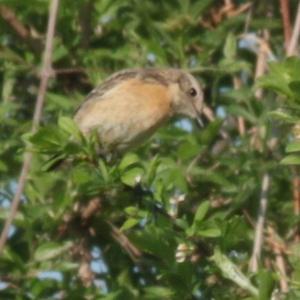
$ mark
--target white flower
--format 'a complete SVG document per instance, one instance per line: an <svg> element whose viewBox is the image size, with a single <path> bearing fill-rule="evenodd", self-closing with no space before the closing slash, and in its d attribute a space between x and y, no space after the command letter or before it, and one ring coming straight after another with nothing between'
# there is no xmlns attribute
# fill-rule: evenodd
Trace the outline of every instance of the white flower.
<svg viewBox="0 0 300 300"><path fill-rule="evenodd" d="M176 251L175 256L177 262L180 263L184 262L190 254L192 249L193 248L189 247L186 243L180 243L177 247Z"/></svg>
<svg viewBox="0 0 300 300"><path fill-rule="evenodd" d="M141 175L137 175L135 178L135 183L138 184L141 182L142 178L142 176Z"/></svg>

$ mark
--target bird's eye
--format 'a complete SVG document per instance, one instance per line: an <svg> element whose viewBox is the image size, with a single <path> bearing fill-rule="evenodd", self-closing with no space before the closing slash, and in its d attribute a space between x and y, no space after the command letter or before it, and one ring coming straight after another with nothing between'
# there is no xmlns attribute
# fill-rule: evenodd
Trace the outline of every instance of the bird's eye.
<svg viewBox="0 0 300 300"><path fill-rule="evenodd" d="M195 97L197 95L197 91L193 88L191 88L188 93L189 93L190 96Z"/></svg>

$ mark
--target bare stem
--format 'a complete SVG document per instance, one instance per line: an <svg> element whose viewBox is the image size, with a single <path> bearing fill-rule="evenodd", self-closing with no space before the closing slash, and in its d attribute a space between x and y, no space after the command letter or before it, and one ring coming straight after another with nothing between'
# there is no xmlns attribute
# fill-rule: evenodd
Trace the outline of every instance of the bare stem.
<svg viewBox="0 0 300 300"><path fill-rule="evenodd" d="M29 44L34 50L39 51L42 49L42 45L39 40L33 37L30 31L18 18L14 11L9 7L5 5L0 5L0 15L16 34L18 36L23 40Z"/></svg>
<svg viewBox="0 0 300 300"><path fill-rule="evenodd" d="M129 255L133 261L137 261L142 255L142 253L136 246L132 244L125 234L124 234L116 227L110 222L107 221L107 224L109 224L111 228L111 234L114 240L118 242L121 246Z"/></svg>
<svg viewBox="0 0 300 300"><path fill-rule="evenodd" d="M263 30L263 38L260 39L260 46L259 51L257 56L257 60L255 72L255 79L259 78L261 76L266 72L267 68L267 64L268 50L269 50L267 42L268 42L269 37L269 33L267 30ZM258 100L262 98L262 89L257 89L255 93L255 95Z"/></svg>
<svg viewBox="0 0 300 300"><path fill-rule="evenodd" d="M294 213L298 218L300 214L300 179L298 175L298 169L296 168L294 168L294 175L292 183L293 185L293 199ZM299 224L297 224L295 230L295 242L299 242L300 240L300 231Z"/></svg>
<svg viewBox="0 0 300 300"><path fill-rule="evenodd" d="M52 0L51 5L49 11L49 15L47 31L46 42L44 53L43 66L42 68L40 84L38 93L33 117L32 126L31 132L36 132L39 125L42 114L43 106L49 78L52 74L51 69L53 42L56 22L58 10L59 0ZM30 169L32 158L32 153L26 151L24 157L23 165L21 171L16 192L13 199L9 215L5 222L4 227L1 233L0 242L0 255L4 248L7 238L9 229L16 215L20 202L28 175Z"/></svg>
<svg viewBox="0 0 300 300"><path fill-rule="evenodd" d="M285 48L287 52L287 50L290 42L292 31L290 17L290 11L289 0L280 0L280 7L282 18L283 27L284 31Z"/></svg>
<svg viewBox="0 0 300 300"><path fill-rule="evenodd" d="M237 118L237 125L240 136L244 136L246 131L245 122L244 118L240 116L238 117ZM234 89L236 90L240 89L242 85L241 79L237 76L235 76L233 77L233 81Z"/></svg>
<svg viewBox="0 0 300 300"><path fill-rule="evenodd" d="M296 18L294 26L292 35L289 46L287 52L287 56L291 56L296 54L297 43L298 43L300 32L300 1L299 1Z"/></svg>
<svg viewBox="0 0 300 300"><path fill-rule="evenodd" d="M8 7L5 5L0 5L0 14L2 18L6 21L17 34L19 36L24 39L27 39L30 35L29 31L20 21L17 17L13 10L12 10Z"/></svg>
<svg viewBox="0 0 300 300"><path fill-rule="evenodd" d="M286 293L289 291L287 271L286 263L284 257L284 255L285 245L283 245L279 242L275 241L278 240L278 236L275 231L271 226L268 226L267 230L268 232L270 245L275 255L275 264L280 276L279 279L281 292Z"/></svg>
<svg viewBox="0 0 300 300"><path fill-rule="evenodd" d="M257 272L260 259L263 242L263 234L267 208L268 198L267 196L270 184L270 175L266 173L263 177L262 181L262 185L260 201L259 209L258 213L257 222L255 228L255 238L254 240L252 256L249 264L249 268L251 272Z"/></svg>

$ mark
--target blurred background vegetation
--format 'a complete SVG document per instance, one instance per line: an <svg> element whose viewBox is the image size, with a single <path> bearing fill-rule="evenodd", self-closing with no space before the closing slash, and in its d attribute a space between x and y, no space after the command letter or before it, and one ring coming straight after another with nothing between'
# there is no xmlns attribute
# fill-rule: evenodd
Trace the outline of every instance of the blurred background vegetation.
<svg viewBox="0 0 300 300"><path fill-rule="evenodd" d="M3 225L9 214L12 199L15 193L26 145L34 155L19 210L9 231L9 237L0 257L0 299L261 299L300 299L300 183L298 165L300 161L300 66L296 19L300 16L297 0L256 1L168 0L163 1L115 0L65 0L60 3L54 41L52 75L48 85L41 127L36 134L29 133L38 90L50 0L0 0L0 79L1 91L0 114L0 224ZM124 68L154 66L179 67L191 71L204 85L207 106L205 128L200 129L188 119L175 119L160 130L145 144L112 163L94 155L93 141L82 141L70 118L87 93L111 73ZM74 158L71 166L50 172L44 171L52 156Z"/></svg>

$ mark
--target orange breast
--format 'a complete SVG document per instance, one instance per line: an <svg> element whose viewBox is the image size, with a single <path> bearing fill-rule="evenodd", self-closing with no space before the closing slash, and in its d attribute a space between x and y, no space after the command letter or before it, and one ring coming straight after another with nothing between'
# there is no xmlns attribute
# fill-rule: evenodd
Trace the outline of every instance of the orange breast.
<svg viewBox="0 0 300 300"><path fill-rule="evenodd" d="M171 116L171 98L170 93L167 87L159 84L149 83L136 79L132 79L123 82L113 88L100 98L92 99L86 102L76 114L75 119L82 131L86 133L93 129L97 129L101 140L106 147L110 148L114 147L121 148L126 148L138 143L153 133L166 120Z"/></svg>

